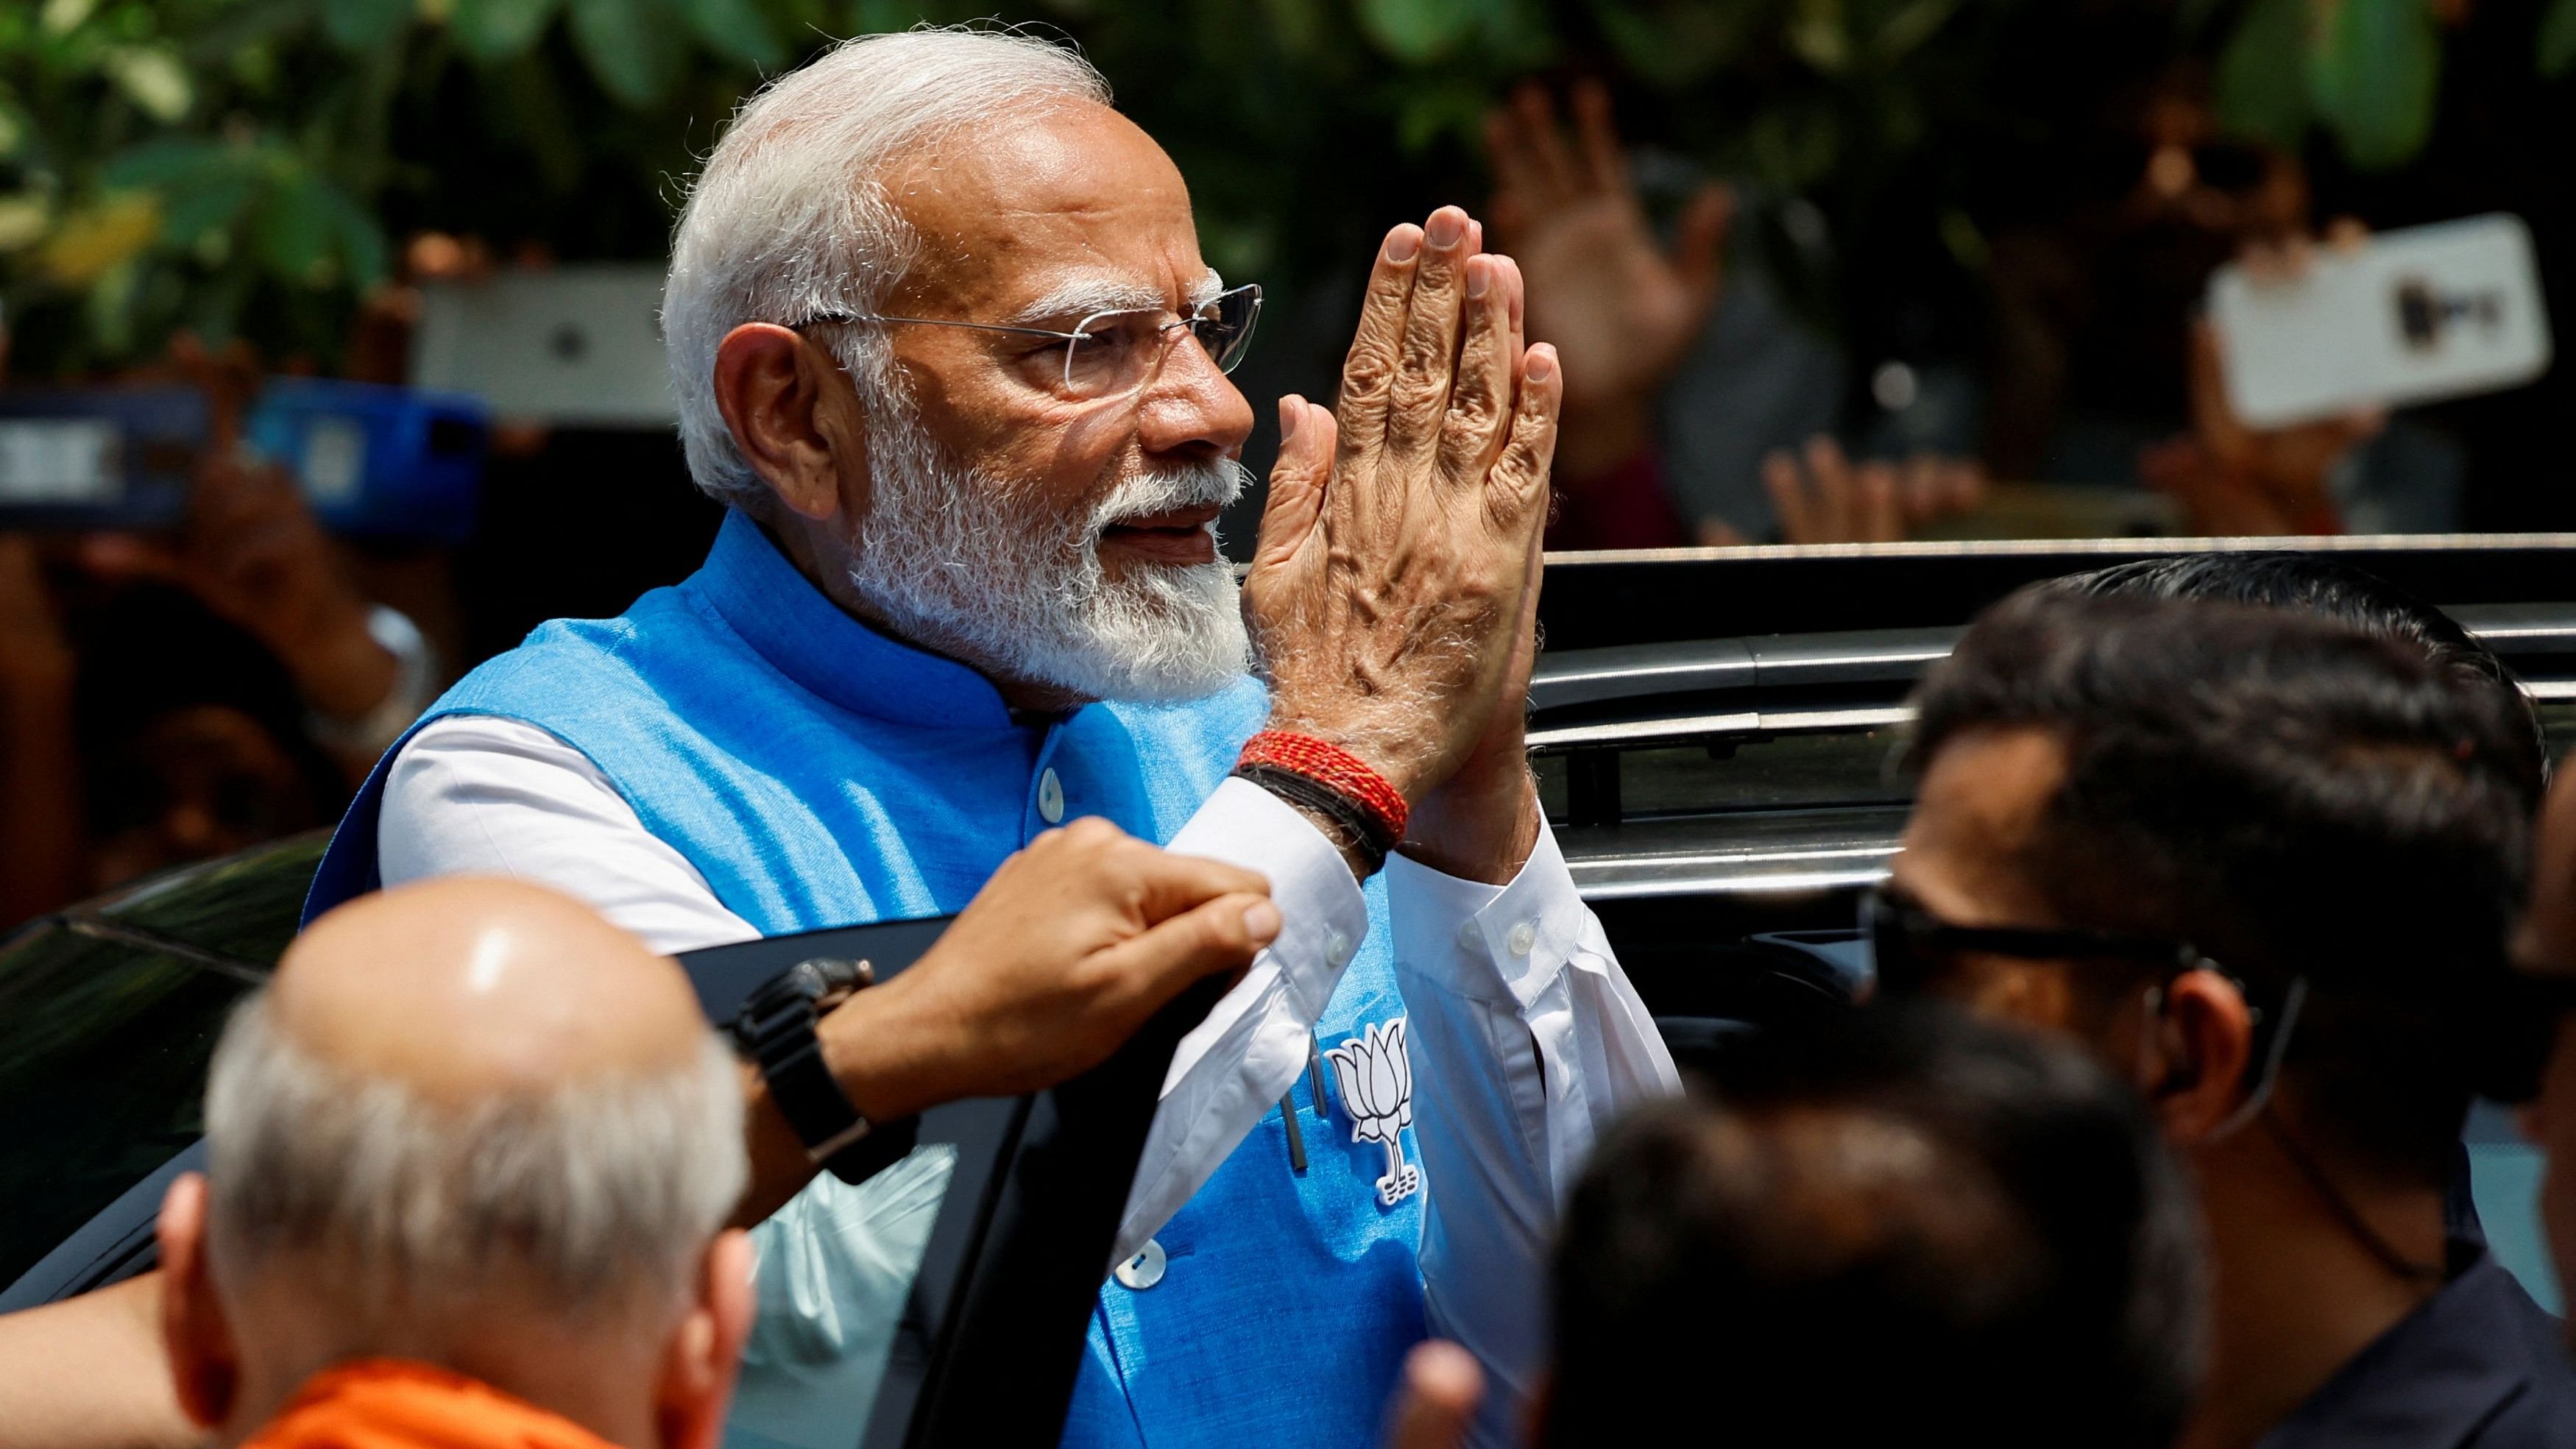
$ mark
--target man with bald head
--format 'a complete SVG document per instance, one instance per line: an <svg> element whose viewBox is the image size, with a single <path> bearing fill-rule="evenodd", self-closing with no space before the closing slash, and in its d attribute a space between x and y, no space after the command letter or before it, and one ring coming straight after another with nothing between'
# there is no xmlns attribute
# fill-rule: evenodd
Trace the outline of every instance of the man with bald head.
<svg viewBox="0 0 2576 1449"><path fill-rule="evenodd" d="M1133 837L1258 873L1279 909L1278 937L1176 1054L1135 1177L1065 1430L1072 1445L1364 1445L1401 1355L1433 1322L1486 1360L1504 1423L1538 1371L1547 1226L1601 1122L1678 1079L1550 837L1525 760L1524 713L1561 377L1553 350L1524 342L1521 274L1455 206L1385 236L1333 408L1287 397L1259 542L1243 579L1217 554L1216 515L1242 488L1252 406L1226 377L1250 341L1261 292L1202 259L1184 179L1076 52L1022 35L929 29L853 40L776 81L732 119L676 227L662 322L688 465L729 513L704 567L608 621L555 621L460 683L390 754L353 805L314 886L317 909L397 881L485 872L553 885L664 951L958 909L1008 855L1055 824L1097 815ZM925 1153L887 1165L878 1129L946 1097L1026 1089L1031 1054L1099 1036L1121 989L1082 993L1024 977L1015 993L860 993L810 1026L823 1069L749 1088L761 1305L729 1434L741 1449L844 1449L866 1418L946 1167Z"/></svg>
<svg viewBox="0 0 2576 1449"><path fill-rule="evenodd" d="M310 1445L699 1449L714 1443L752 1313L748 1238L724 1226L747 1175L737 1070L676 965L565 896L510 881L458 877L377 895L321 918L288 953L272 981L237 1011L217 1047L207 1097L208 1171L173 1183L160 1218L164 1333L180 1403L221 1441L279 1449Z"/></svg>

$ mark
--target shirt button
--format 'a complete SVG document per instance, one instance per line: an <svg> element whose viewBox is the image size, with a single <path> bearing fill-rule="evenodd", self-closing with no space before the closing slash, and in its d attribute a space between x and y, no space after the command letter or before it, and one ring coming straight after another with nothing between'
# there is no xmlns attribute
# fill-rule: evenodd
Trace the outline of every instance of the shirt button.
<svg viewBox="0 0 2576 1449"><path fill-rule="evenodd" d="M1061 823L1064 815L1065 803L1061 782L1056 772L1050 767L1042 771L1037 787L1037 808L1043 820L1050 825Z"/></svg>
<svg viewBox="0 0 2576 1449"><path fill-rule="evenodd" d="M1476 921L1470 918L1460 925L1456 934L1457 943L1460 950L1471 955L1482 953L1485 948L1484 935Z"/></svg>
<svg viewBox="0 0 2576 1449"><path fill-rule="evenodd" d="M1121 1285L1131 1290L1141 1291L1153 1288L1164 1278L1167 1267L1167 1257L1159 1242L1150 1239L1141 1251L1115 1268L1112 1274Z"/></svg>
<svg viewBox="0 0 2576 1449"><path fill-rule="evenodd" d="M1336 929L1329 932L1324 944L1328 964L1337 969L1346 965L1351 957L1352 944L1349 937L1342 931Z"/></svg>
<svg viewBox="0 0 2576 1449"><path fill-rule="evenodd" d="M1508 937L1508 946L1513 956L1528 956L1535 945L1535 930L1530 922L1521 922L1513 926Z"/></svg>

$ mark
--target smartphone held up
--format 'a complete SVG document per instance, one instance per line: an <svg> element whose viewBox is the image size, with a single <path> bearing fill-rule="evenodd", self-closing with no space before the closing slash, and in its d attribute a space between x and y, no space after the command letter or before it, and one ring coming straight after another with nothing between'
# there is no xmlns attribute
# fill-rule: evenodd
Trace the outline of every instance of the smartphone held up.
<svg viewBox="0 0 2576 1449"><path fill-rule="evenodd" d="M2413 404L2503 390L2538 379L2551 365L2552 344L2530 230L2517 216L2495 214L2374 234L2354 248L2323 250L2294 278L2262 279L2240 263L2222 267L2211 280L2207 307L2216 332L2229 405L2243 422L2258 429L2287 427L2366 409Z"/></svg>

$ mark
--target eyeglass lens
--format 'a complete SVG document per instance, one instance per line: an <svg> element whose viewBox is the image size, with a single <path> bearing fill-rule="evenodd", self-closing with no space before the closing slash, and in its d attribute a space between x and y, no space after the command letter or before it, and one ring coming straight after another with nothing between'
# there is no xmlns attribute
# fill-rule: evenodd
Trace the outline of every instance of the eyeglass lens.
<svg viewBox="0 0 2576 1449"><path fill-rule="evenodd" d="M1188 317L1176 319L1160 308L1106 312L1083 319L1065 348L1064 388L1071 397L1089 399L1120 395L1145 385L1161 366L1173 333L1185 329L1195 337L1221 371L1231 372L1246 352L1260 308L1260 287L1249 285L1220 294Z"/></svg>

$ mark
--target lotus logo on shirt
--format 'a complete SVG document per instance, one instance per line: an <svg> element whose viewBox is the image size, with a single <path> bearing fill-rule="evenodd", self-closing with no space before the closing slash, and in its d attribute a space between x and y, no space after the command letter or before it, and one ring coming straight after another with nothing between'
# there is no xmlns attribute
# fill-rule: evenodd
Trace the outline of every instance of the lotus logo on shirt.
<svg viewBox="0 0 2576 1449"><path fill-rule="evenodd" d="M1405 1161L1399 1132L1412 1120L1412 1080L1405 1040L1405 1020L1399 1017L1391 1022L1368 1024L1363 1033L1328 1051L1345 1109L1354 1120L1352 1141L1381 1143L1387 1155L1387 1173L1375 1183L1381 1204L1391 1207L1420 1189L1419 1169Z"/></svg>

